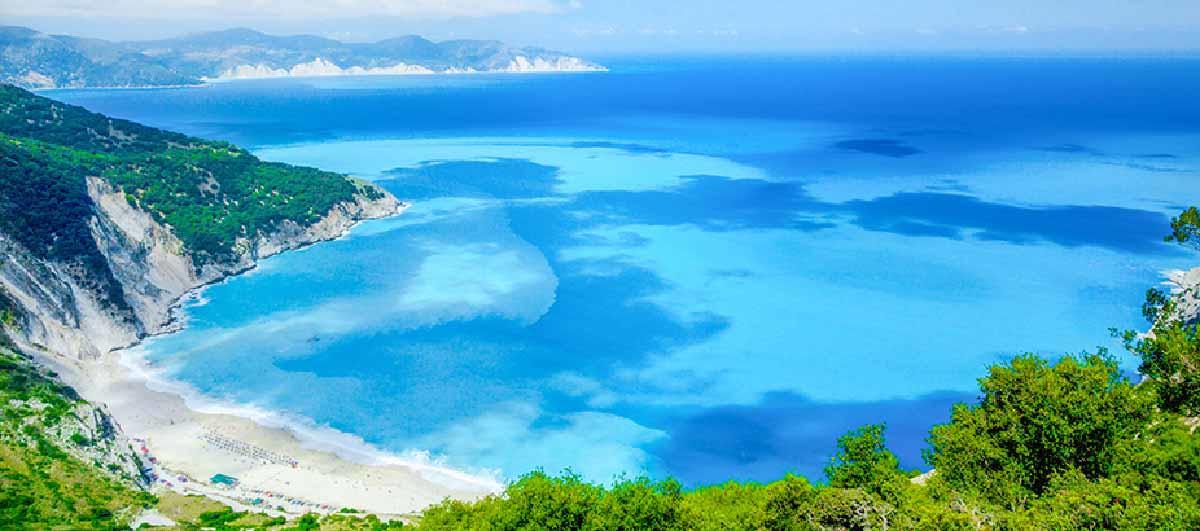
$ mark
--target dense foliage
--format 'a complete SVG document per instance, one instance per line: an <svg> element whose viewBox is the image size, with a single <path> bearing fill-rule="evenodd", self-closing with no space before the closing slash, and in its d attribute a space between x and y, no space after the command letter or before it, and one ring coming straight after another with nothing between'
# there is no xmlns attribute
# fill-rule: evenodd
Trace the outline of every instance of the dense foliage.
<svg viewBox="0 0 1200 531"><path fill-rule="evenodd" d="M4 177L0 181L0 231L18 241L36 258L53 260L72 266L82 285L96 293L110 306L123 309L126 304L120 285L116 282L92 236L90 222L94 214L93 206L86 189L85 175L98 169L97 161L106 158L30 140L19 140L0 133L0 171Z"/></svg>
<svg viewBox="0 0 1200 531"><path fill-rule="evenodd" d="M1184 244L1197 245L1200 238L1200 210L1193 206L1183 211L1179 216L1172 218L1171 223L1172 232L1166 238L1167 241L1173 241Z"/></svg>
<svg viewBox="0 0 1200 531"><path fill-rule="evenodd" d="M226 259L237 252L238 241L275 232L287 220L307 227L340 203L353 200L356 191L372 199L382 195L378 190L335 173L261 161L246 151L226 143L207 141L111 118L44 98L11 86L0 86L0 157L5 177L0 185L0 212L4 229L41 255L77 260L102 281L104 276L88 223L96 208L87 194L86 176L98 176L123 189L130 203L169 225L199 262Z"/></svg>
<svg viewBox="0 0 1200 531"><path fill-rule="evenodd" d="M233 251L238 240L272 232L285 221L292 221L302 226L312 225L339 203L351 200L358 186L343 176L315 169L261 162L246 152L226 147L205 147L186 149L174 148L147 156L126 157L123 164L110 167L102 174L105 179L122 187L131 203L152 213L156 220L170 225L189 249L201 256L219 257Z"/></svg>
<svg viewBox="0 0 1200 531"><path fill-rule="evenodd" d="M0 348L0 529L108 529L127 523L140 509L153 501L152 497L100 472L97 467L80 461L64 452L46 433L48 427L58 424L72 409L78 398L70 388L64 387L34 368L18 355L7 349Z"/></svg>
<svg viewBox="0 0 1200 531"><path fill-rule="evenodd" d="M1128 330L1122 334L1127 348L1141 358L1140 372L1148 377L1146 385L1154 388L1159 408L1165 411L1190 416L1200 416L1200 331L1194 315L1186 321L1176 314L1175 304L1160 291L1151 289L1148 293L1145 313L1154 323L1150 333L1143 335Z"/></svg>
<svg viewBox="0 0 1200 531"><path fill-rule="evenodd" d="M927 461L939 471L939 478L956 489L977 491L984 499L1008 507L1021 507L1029 500L1045 493L1057 476L1070 471L1092 480L1106 477L1112 472L1118 442L1135 437L1147 424L1152 411L1148 396L1135 390L1133 385L1121 377L1115 361L1096 354L1079 360L1068 357L1053 365L1030 354L991 369L989 376L980 380L982 400L976 407L962 404L954 406L951 423L932 429Z"/></svg>

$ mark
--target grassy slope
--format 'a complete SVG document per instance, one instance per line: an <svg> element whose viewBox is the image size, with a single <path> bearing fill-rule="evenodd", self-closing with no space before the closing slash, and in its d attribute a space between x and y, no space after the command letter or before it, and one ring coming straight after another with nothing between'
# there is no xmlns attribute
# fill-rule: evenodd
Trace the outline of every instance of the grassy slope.
<svg viewBox="0 0 1200 531"><path fill-rule="evenodd" d="M6 348L0 348L0 529L42 528L105 529L128 522L144 506L152 503L152 497L89 464L70 456L48 435L50 428L61 422L79 400L74 393L33 368L29 362Z"/></svg>

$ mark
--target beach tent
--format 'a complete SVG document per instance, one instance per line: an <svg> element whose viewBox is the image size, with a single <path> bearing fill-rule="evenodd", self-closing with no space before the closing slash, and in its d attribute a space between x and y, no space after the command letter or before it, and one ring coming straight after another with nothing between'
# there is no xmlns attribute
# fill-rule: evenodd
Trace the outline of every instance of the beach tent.
<svg viewBox="0 0 1200 531"><path fill-rule="evenodd" d="M238 482L237 478L223 474L219 473L212 476L210 480L210 483L228 486L235 486Z"/></svg>

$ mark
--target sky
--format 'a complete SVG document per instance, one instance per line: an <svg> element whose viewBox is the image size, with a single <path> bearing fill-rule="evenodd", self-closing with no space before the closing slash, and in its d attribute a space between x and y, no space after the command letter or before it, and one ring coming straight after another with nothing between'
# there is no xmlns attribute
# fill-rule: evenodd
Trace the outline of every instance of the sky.
<svg viewBox="0 0 1200 531"><path fill-rule="evenodd" d="M499 39L516 45L535 45L567 51L598 53L660 52L665 53L724 52L884 51L1029 52L1200 50L1200 0L557 0L114 0L0 0L0 23L29 26L42 31L119 40L153 39L234 27L247 27L274 34L313 34L348 41L368 41L415 33L437 40L457 38Z"/></svg>

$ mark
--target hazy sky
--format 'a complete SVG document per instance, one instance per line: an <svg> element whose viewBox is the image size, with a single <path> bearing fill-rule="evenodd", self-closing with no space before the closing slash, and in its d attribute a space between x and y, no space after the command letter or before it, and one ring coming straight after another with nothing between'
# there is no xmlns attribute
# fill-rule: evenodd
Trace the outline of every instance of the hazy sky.
<svg viewBox="0 0 1200 531"><path fill-rule="evenodd" d="M184 33L233 27L249 27L272 33L309 33L347 40L372 40L413 33L436 39L461 38L496 38L512 43L588 52L811 51L842 50L879 51L927 50L972 51L1200 49L1200 0L571 0L191 0L0 0L0 21L52 32L115 39L139 39L175 36Z"/></svg>

